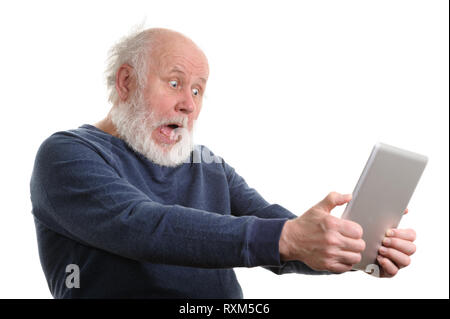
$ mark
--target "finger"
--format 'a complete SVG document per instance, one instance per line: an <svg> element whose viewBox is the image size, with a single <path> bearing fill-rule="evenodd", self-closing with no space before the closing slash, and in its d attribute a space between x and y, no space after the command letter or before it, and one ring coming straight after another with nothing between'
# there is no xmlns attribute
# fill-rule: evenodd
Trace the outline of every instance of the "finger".
<svg viewBox="0 0 450 319"><path fill-rule="evenodd" d="M360 253L364 251L366 245L363 239L354 239L342 236L341 235L340 241L341 239L341 243L340 248L345 251Z"/></svg>
<svg viewBox="0 0 450 319"><path fill-rule="evenodd" d="M409 211L408 208L406 208L404 212L405 216Z"/></svg>
<svg viewBox="0 0 450 319"><path fill-rule="evenodd" d="M336 263L331 266L330 266L328 270L334 273L341 273L346 272L351 270L353 266L350 264Z"/></svg>
<svg viewBox="0 0 450 319"><path fill-rule="evenodd" d="M409 256L415 253L416 249L416 245L412 242L410 241L397 238L393 238L385 237L383 240L383 244L385 247L389 247L400 251L405 254Z"/></svg>
<svg viewBox="0 0 450 319"><path fill-rule="evenodd" d="M363 232L363 228L357 223L352 221L346 220L340 220L338 230L340 234L346 237L352 238L354 239L358 239L362 238Z"/></svg>
<svg viewBox="0 0 450 319"><path fill-rule="evenodd" d="M396 237L404 240L415 241L416 237L416 232L412 229L390 229L386 231L386 236L389 237Z"/></svg>
<svg viewBox="0 0 450 319"><path fill-rule="evenodd" d="M335 207L339 205L342 205L350 201L353 195L349 194L344 195L336 192L331 192L320 202L316 205L318 206L329 212L330 211Z"/></svg>
<svg viewBox="0 0 450 319"><path fill-rule="evenodd" d="M337 259L341 264L349 265L353 265L358 264L361 260L361 254L359 253L346 251L342 251Z"/></svg>
<svg viewBox="0 0 450 319"><path fill-rule="evenodd" d="M387 277L391 277L396 275L399 269L398 268L392 261L387 258L384 257L379 255L377 258L377 260L379 264L382 269L383 273L386 274Z"/></svg>
<svg viewBox="0 0 450 319"><path fill-rule="evenodd" d="M391 248L387 248L382 246L379 250L379 254L387 258L393 262L398 268L403 268L409 265L411 261L409 256L395 249Z"/></svg>

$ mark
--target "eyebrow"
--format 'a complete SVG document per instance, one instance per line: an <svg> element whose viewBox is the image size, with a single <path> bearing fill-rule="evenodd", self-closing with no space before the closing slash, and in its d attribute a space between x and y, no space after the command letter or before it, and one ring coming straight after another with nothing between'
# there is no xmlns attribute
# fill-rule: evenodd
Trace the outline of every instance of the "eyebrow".
<svg viewBox="0 0 450 319"><path fill-rule="evenodd" d="M173 67L169 73L180 73L184 75L186 74L182 69L177 66ZM208 81L205 78L201 77L200 76L200 80L205 83Z"/></svg>

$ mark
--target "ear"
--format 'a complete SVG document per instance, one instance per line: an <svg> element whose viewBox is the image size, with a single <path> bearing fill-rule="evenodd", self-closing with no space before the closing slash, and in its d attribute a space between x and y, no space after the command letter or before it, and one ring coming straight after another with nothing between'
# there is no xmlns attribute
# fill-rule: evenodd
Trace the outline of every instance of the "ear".
<svg viewBox="0 0 450 319"><path fill-rule="evenodd" d="M135 86L134 83L134 76L133 67L127 64L121 65L116 73L116 80L115 85L119 98L123 101L127 100L131 94Z"/></svg>

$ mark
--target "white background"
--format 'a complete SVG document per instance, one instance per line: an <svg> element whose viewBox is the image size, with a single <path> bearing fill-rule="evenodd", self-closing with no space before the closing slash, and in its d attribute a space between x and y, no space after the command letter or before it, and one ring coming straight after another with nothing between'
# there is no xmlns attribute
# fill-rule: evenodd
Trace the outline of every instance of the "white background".
<svg viewBox="0 0 450 319"><path fill-rule="evenodd" d="M141 1L13 1L0 3L1 75L1 147L0 298L51 298L39 261L29 193L29 183L34 157L40 143L53 132L73 128L102 119L109 110L103 76L107 51L114 42L145 20L145 27L166 27L180 31L195 40L209 58L211 72L203 110L198 123L196 142L207 145L226 160L270 202L278 203L300 215L331 191L351 193L374 144L379 141L428 155L429 163L409 205L410 212L400 223L403 228L414 228L417 232L417 251L410 266L391 279L378 279L359 272L335 276L275 275L261 268L236 270L246 298L449 298L448 217L449 213L448 176L449 90L448 1L157 1ZM332 212L338 217L344 211L342 207Z"/></svg>

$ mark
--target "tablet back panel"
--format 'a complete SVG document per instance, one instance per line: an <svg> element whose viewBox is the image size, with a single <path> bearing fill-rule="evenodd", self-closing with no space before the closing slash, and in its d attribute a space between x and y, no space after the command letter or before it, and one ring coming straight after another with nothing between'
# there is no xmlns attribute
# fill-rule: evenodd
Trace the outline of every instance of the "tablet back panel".
<svg viewBox="0 0 450 319"><path fill-rule="evenodd" d="M363 253L361 262L353 267L355 269L366 270L369 265L377 264L376 258L387 229L397 227L421 176L428 160L425 156L401 149L382 143L378 143L374 147L361 176L354 190L352 199L347 206L341 218L355 221L363 227L363 239L366 243L366 247Z"/></svg>

